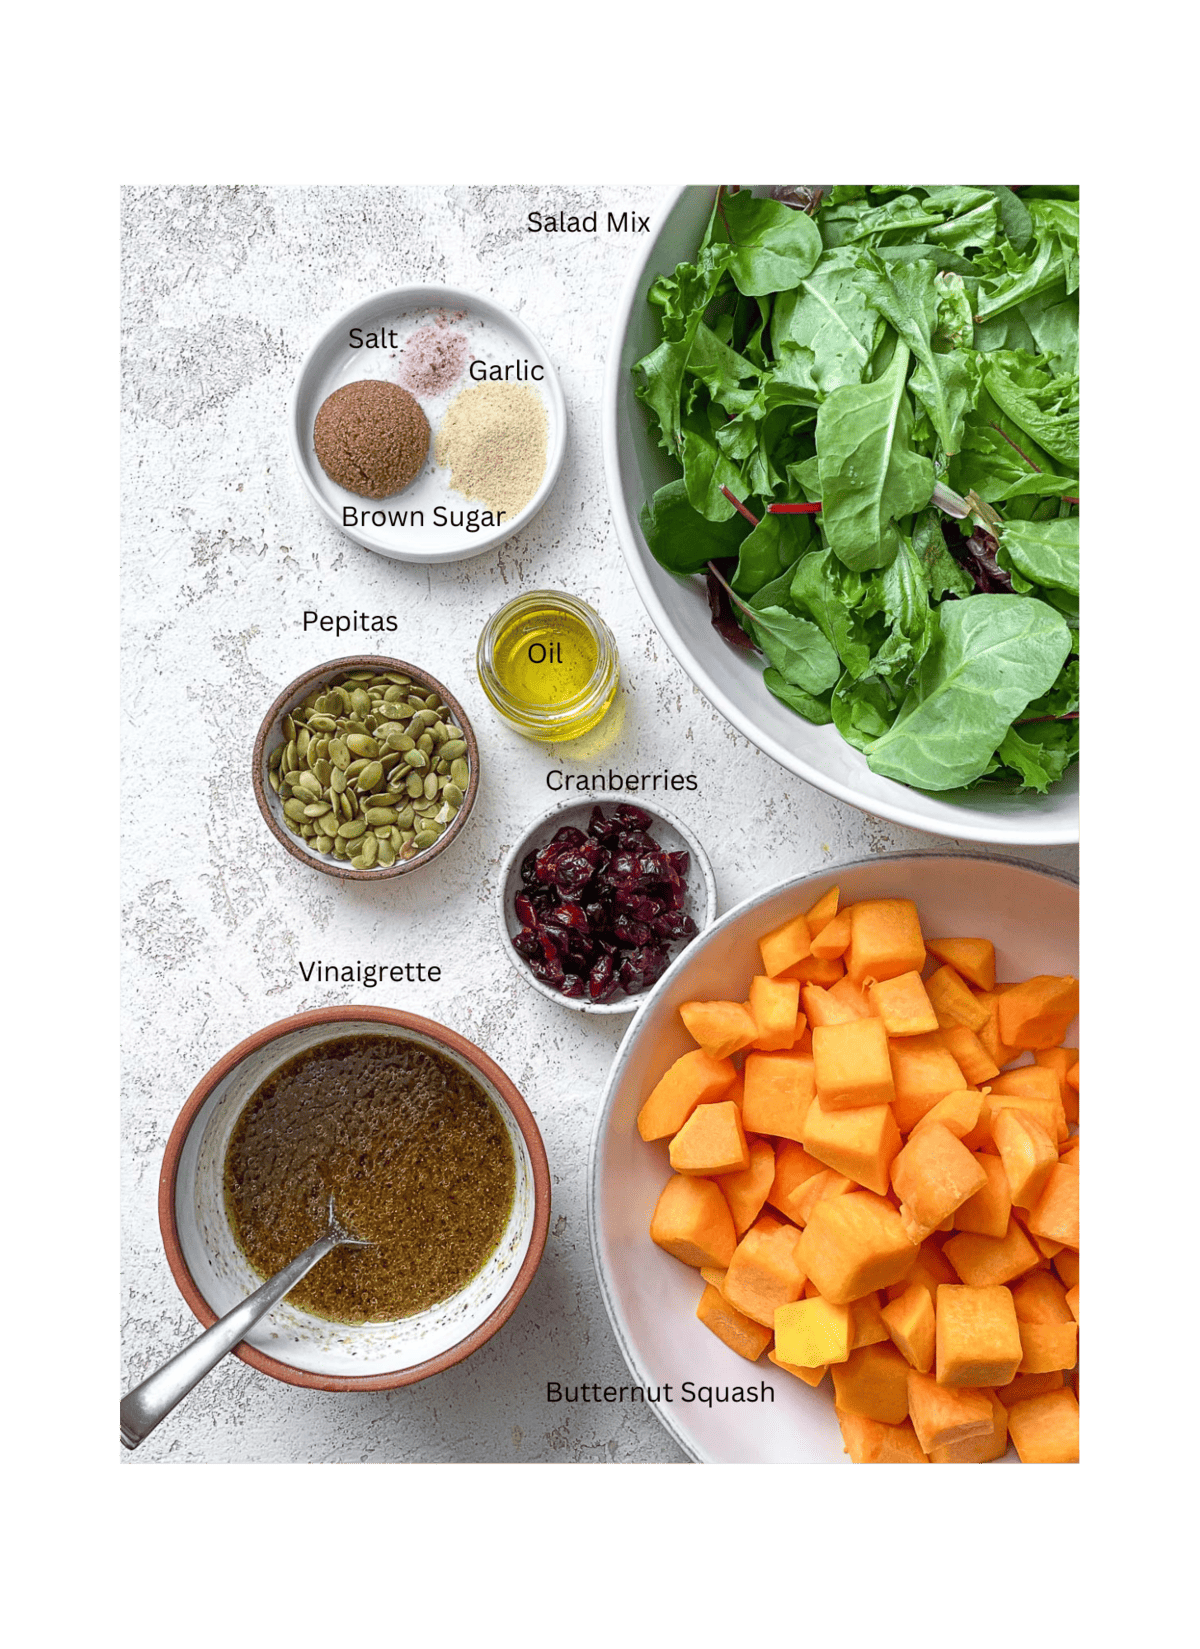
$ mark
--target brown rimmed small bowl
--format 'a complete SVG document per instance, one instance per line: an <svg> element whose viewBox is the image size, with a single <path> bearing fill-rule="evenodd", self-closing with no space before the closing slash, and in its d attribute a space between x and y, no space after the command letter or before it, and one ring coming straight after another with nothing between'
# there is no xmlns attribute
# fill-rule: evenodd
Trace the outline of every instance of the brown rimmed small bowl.
<svg viewBox="0 0 1200 1649"><path fill-rule="evenodd" d="M255 740L252 758L252 775L255 796L267 826L284 848L297 860L336 878L354 881L372 881L400 876L424 868L459 837L476 800L479 782L479 752L474 730L460 703L444 684L421 668L406 661L371 654L336 659L308 670L285 687L266 713ZM282 740L282 720L318 686L339 685L352 672L364 670L407 674L428 692L436 692L454 715L455 721L463 730L470 773L468 787L456 817L433 845L411 858L387 867L356 869L349 862L321 853L284 827L281 801L268 781L268 765L271 752Z"/></svg>
<svg viewBox="0 0 1200 1649"><path fill-rule="evenodd" d="M485 1053L455 1031L423 1017L384 1007L347 1006L313 1010L269 1025L236 1046L214 1065L185 1102L168 1139L159 1185L159 1219L168 1263L183 1297L203 1326L209 1326L262 1283L235 1241L224 1203L224 1163L230 1137L244 1108L266 1077L291 1057L328 1041L354 1034L387 1035L425 1047L451 1060L482 1086L507 1128L516 1166L516 1190L506 1232L485 1267L455 1295L421 1313L395 1321L345 1324L317 1318L284 1299L235 1350L252 1367L285 1383L327 1391L382 1390L413 1384L458 1364L492 1337L507 1321L535 1274L545 1246L550 1210L550 1182L546 1155L536 1121L515 1085Z"/></svg>

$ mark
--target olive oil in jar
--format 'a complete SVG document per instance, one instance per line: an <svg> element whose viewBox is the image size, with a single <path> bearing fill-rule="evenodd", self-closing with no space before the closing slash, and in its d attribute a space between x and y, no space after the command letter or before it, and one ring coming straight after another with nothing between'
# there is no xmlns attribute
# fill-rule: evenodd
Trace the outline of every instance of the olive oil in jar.
<svg viewBox="0 0 1200 1649"><path fill-rule="evenodd" d="M573 596L540 590L514 599L491 618L480 639L477 662L481 686L503 719L518 732L547 743L581 736L595 727L611 707L620 681L615 643L606 625L590 607Z"/></svg>

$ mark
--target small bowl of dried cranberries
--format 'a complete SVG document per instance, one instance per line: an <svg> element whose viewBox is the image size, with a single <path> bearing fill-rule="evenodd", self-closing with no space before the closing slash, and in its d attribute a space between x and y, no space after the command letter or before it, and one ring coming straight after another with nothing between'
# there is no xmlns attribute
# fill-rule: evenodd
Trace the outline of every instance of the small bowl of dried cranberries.
<svg viewBox="0 0 1200 1649"><path fill-rule="evenodd" d="M605 1014L631 1013L679 953L716 915L716 884L709 858L693 834L678 818L655 804L586 801L561 803L539 818L509 853L500 877L499 912L505 949L515 967L534 988L549 999L586 1012Z"/></svg>

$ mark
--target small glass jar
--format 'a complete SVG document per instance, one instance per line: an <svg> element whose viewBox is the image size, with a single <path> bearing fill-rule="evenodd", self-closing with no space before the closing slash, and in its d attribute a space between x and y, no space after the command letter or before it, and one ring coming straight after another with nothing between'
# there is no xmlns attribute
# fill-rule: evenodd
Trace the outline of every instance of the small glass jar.
<svg viewBox="0 0 1200 1649"><path fill-rule="evenodd" d="M483 691L506 724L524 736L546 743L574 739L594 729L611 708L619 687L619 662L615 641L606 624L588 604L569 594L542 590L520 595L493 615L481 634L477 651L477 671Z"/></svg>

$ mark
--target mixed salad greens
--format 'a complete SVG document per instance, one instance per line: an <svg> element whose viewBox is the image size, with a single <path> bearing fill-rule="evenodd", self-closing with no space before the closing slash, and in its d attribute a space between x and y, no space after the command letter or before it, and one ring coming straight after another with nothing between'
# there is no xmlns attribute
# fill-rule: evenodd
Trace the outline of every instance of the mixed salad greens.
<svg viewBox="0 0 1200 1649"><path fill-rule="evenodd" d="M1066 187L785 186L766 199L722 185L697 257L650 287L663 339L633 370L662 444L683 470L643 510L642 529L657 561L679 575L706 573L715 626L730 641L765 655L765 687L810 723L832 724L877 773L932 792L996 780L1044 792L1078 756L1078 190Z"/></svg>

